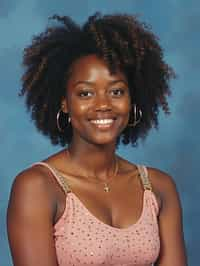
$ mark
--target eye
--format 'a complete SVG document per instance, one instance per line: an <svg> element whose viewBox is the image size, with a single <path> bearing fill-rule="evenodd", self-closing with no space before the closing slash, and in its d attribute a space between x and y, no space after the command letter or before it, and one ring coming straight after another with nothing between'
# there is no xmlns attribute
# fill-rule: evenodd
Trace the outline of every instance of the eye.
<svg viewBox="0 0 200 266"><path fill-rule="evenodd" d="M90 91L86 90L83 90L79 92L78 95L83 98L87 98L92 96L94 94Z"/></svg>
<svg viewBox="0 0 200 266"><path fill-rule="evenodd" d="M116 88L112 89L110 93L111 93L112 96L117 96L118 97L124 95L126 90L125 88Z"/></svg>

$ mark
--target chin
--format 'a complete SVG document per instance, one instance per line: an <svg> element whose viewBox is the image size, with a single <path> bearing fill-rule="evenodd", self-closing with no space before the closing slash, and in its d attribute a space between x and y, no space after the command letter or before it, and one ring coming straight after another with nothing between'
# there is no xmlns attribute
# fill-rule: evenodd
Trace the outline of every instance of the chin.
<svg viewBox="0 0 200 266"><path fill-rule="evenodd" d="M87 131L87 128L84 132L84 134L76 134L74 137L75 142L77 138L77 137L81 139L82 139L83 142L88 143L94 145L112 145L116 144L118 138L122 131L122 130L117 129L119 130L99 131L95 130L97 131L91 130L93 131Z"/></svg>
<svg viewBox="0 0 200 266"><path fill-rule="evenodd" d="M89 142L97 145L106 145L115 144L117 140L117 138L118 136L95 136L95 138L90 138Z"/></svg>

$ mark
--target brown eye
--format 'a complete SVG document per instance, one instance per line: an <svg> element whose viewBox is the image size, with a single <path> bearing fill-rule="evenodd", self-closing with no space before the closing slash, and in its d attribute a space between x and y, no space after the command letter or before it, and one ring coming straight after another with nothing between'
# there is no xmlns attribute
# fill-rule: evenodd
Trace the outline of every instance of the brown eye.
<svg viewBox="0 0 200 266"><path fill-rule="evenodd" d="M121 96L125 94L125 89L121 88L116 88L111 90L111 95L113 96L117 96L117 97Z"/></svg>
<svg viewBox="0 0 200 266"><path fill-rule="evenodd" d="M78 95L82 98L86 98L91 97L93 93L91 91L83 90L85 91L80 91Z"/></svg>

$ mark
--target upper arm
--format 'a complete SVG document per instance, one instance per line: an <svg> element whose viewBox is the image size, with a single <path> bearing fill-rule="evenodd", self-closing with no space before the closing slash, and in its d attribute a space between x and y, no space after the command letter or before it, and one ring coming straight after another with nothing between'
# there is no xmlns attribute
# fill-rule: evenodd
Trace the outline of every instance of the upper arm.
<svg viewBox="0 0 200 266"><path fill-rule="evenodd" d="M14 264L16 266L56 266L57 264L53 236L53 202L46 185L44 177L38 171L30 169L17 176L13 184L10 197L7 214L7 223L8 237Z"/></svg>
<svg viewBox="0 0 200 266"><path fill-rule="evenodd" d="M158 219L161 245L160 254L158 260L156 264L158 266L167 266L171 265L176 266L186 266L187 264L186 254L184 240L183 232L182 215L182 210L179 196L174 182L171 177L159 171L158 170L156 174L159 181L157 182L159 187L161 198L161 202L162 202L160 211Z"/></svg>

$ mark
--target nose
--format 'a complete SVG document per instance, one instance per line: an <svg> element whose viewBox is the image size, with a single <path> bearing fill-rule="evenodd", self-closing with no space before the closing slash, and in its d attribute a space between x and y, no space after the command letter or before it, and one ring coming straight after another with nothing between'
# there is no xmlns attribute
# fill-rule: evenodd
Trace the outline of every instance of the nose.
<svg viewBox="0 0 200 266"><path fill-rule="evenodd" d="M110 100L108 96L109 95L98 95L96 99L95 106L96 111L103 111L101 112L111 111L112 109L111 101Z"/></svg>

